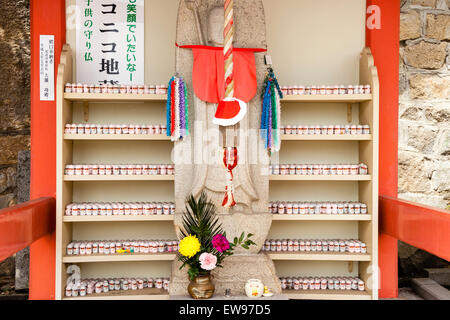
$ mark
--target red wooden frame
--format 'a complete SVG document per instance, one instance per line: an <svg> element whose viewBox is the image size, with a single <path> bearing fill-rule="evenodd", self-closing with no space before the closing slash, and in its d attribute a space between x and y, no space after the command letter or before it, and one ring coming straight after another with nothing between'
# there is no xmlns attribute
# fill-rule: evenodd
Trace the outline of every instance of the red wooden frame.
<svg viewBox="0 0 450 320"><path fill-rule="evenodd" d="M65 0L31 0L30 10L31 14L31 145L31 198L34 199L45 196L55 197L56 191L56 102L40 102L39 85L39 35L44 34L55 34L55 62L58 66L62 46L65 42ZM379 73L381 87L380 92L380 194L393 197L397 196L397 160L398 104L398 75L400 0L367 0L367 6L376 5L381 9L381 29L367 29L366 36L366 44L371 48ZM53 233L37 241L31 246L30 279L30 299L54 299L55 249L55 234ZM380 297L397 297L397 241L388 235L381 235L379 239L380 287Z"/></svg>
<svg viewBox="0 0 450 320"><path fill-rule="evenodd" d="M374 5L379 7L381 16L381 29L366 29L366 45L371 48L378 71L380 83L380 125L379 190L379 194L394 197L398 196L398 122L399 88L399 41L400 19L400 0L367 0L367 7ZM379 238L379 298L393 298L398 296L398 262L397 239L380 233Z"/></svg>
<svg viewBox="0 0 450 320"><path fill-rule="evenodd" d="M56 101L40 101L39 74L39 41L40 35L55 35L55 67L59 64L62 46L66 41L65 0L31 0L30 6L31 24L31 154L31 187L30 194L32 200L41 197L56 197ZM53 232L33 243L30 247L30 292L29 297L33 300L54 299L55 283L55 232ZM55 80L57 69L55 68Z"/></svg>
<svg viewBox="0 0 450 320"><path fill-rule="evenodd" d="M450 261L450 215L448 211L417 204L408 201L396 199L391 197L381 196L379 201L380 215L380 232L405 242L417 248L424 250L445 260Z"/></svg>
<svg viewBox="0 0 450 320"><path fill-rule="evenodd" d="M0 210L0 262L19 251L25 248L41 238L55 231L55 198L42 198L18 205L14 207Z"/></svg>

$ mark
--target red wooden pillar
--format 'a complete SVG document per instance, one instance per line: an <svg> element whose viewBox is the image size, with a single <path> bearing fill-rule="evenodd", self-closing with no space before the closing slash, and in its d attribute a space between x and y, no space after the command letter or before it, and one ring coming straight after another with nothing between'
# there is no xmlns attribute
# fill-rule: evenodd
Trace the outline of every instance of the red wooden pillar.
<svg viewBox="0 0 450 320"><path fill-rule="evenodd" d="M66 40L65 19L65 0L31 0L30 8L31 18L31 186L30 195L32 200L42 197L55 197L56 191L56 101L40 101L39 55L40 51L40 35L55 35L55 84L56 82L56 73L62 47ZM30 248L30 300L47 300L54 299L55 273L55 233L39 239Z"/></svg>
<svg viewBox="0 0 450 320"><path fill-rule="evenodd" d="M379 74L380 84L380 133L379 194L396 198L398 194L398 117L399 95L399 36L400 14L400 0L367 0L368 11L366 33L366 45L371 48ZM397 240L387 235L379 235L379 294L380 298L392 298L398 296L398 263ZM378 17L380 24L376 25Z"/></svg>

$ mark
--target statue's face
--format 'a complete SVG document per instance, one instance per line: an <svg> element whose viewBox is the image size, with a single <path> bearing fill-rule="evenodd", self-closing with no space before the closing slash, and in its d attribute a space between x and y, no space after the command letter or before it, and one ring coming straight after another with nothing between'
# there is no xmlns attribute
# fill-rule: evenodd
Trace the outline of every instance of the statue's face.
<svg viewBox="0 0 450 320"><path fill-rule="evenodd" d="M223 33L224 25L224 9L222 6L218 6L211 9L209 14L208 21L208 31L207 35L209 44L215 46L222 46L224 41Z"/></svg>

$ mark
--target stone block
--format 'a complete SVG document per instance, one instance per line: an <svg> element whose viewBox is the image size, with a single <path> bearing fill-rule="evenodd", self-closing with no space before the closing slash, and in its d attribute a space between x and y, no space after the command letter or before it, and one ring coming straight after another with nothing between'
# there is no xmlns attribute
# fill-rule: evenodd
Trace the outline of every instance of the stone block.
<svg viewBox="0 0 450 320"><path fill-rule="evenodd" d="M422 156L415 153L409 152L400 151L399 154L398 181L398 185L399 193L407 193L405 192L417 193L426 192L431 190L431 182L429 177L426 172L427 166L429 165L426 160Z"/></svg>
<svg viewBox="0 0 450 320"><path fill-rule="evenodd" d="M450 40L450 15L441 15L427 14L426 27L426 36L438 40Z"/></svg>
<svg viewBox="0 0 450 320"><path fill-rule="evenodd" d="M400 73L399 76L399 95L401 96L407 92L408 88L408 79L406 74L404 73Z"/></svg>
<svg viewBox="0 0 450 320"><path fill-rule="evenodd" d="M398 139L399 151L401 152L406 151L410 151L408 145L408 125L403 123L405 122L401 120L399 122Z"/></svg>
<svg viewBox="0 0 450 320"><path fill-rule="evenodd" d="M437 3L437 0L411 0L411 4L413 5L417 5L425 7L430 7L435 8Z"/></svg>
<svg viewBox="0 0 450 320"><path fill-rule="evenodd" d="M431 178L431 184L434 191L441 192L450 191L450 161L446 160L442 160L444 161L435 161L433 165L434 169Z"/></svg>
<svg viewBox="0 0 450 320"><path fill-rule="evenodd" d="M30 148L30 136L26 135L19 135L17 136L0 136L0 165L10 165L18 163L18 155L20 151L29 150Z"/></svg>
<svg viewBox="0 0 450 320"><path fill-rule="evenodd" d="M445 106L441 108L439 107L429 107L424 110L424 114L426 119L433 122L438 123L448 123L450 120L450 106Z"/></svg>
<svg viewBox="0 0 450 320"><path fill-rule="evenodd" d="M12 167L11 167L1 170L0 171L0 193L4 193L7 189L12 188L16 186L16 169Z"/></svg>
<svg viewBox="0 0 450 320"><path fill-rule="evenodd" d="M450 156L450 129L443 129L439 131L435 144L433 148L433 152L437 155L444 156Z"/></svg>
<svg viewBox="0 0 450 320"><path fill-rule="evenodd" d="M440 285L435 281L431 279L427 278L412 279L412 289L426 300L450 300L450 291Z"/></svg>
<svg viewBox="0 0 450 320"><path fill-rule="evenodd" d="M450 288L450 268L426 268L428 269L424 269L428 272L428 277L443 286L449 286Z"/></svg>
<svg viewBox="0 0 450 320"><path fill-rule="evenodd" d="M422 119L423 113L423 109L420 107L412 105L413 106L404 106L404 111L403 109L400 115L400 119L407 120L417 121Z"/></svg>
<svg viewBox="0 0 450 320"><path fill-rule="evenodd" d="M431 152L433 148L437 135L438 131L435 127L413 126L409 126L408 133L408 146L409 146L415 149L420 153L427 154Z"/></svg>
<svg viewBox="0 0 450 320"><path fill-rule="evenodd" d="M421 36L421 26L419 12L412 10L406 13L401 13L400 18L400 41L407 40L416 39Z"/></svg>
<svg viewBox="0 0 450 320"><path fill-rule="evenodd" d="M447 209L448 204L446 200L444 199L444 195L433 195L421 193L404 192L400 192L400 188L399 190L399 198L402 199L418 203L425 205L442 209Z"/></svg>
<svg viewBox="0 0 450 320"><path fill-rule="evenodd" d="M0 195L0 209L10 207L15 205L16 203L15 195L13 194L8 194L4 195Z"/></svg>
<svg viewBox="0 0 450 320"><path fill-rule="evenodd" d="M30 151L28 150L19 152L18 160L17 175L17 197L18 203L26 202L30 200Z"/></svg>
<svg viewBox="0 0 450 320"><path fill-rule="evenodd" d="M5 276L9 276L14 275L15 268L14 267L14 260L15 262L14 256L8 258L7 259L0 263L0 277Z"/></svg>
<svg viewBox="0 0 450 320"><path fill-rule="evenodd" d="M25 249L21 251L16 254L15 265L15 286L16 290L25 290L29 288L29 248L25 248Z"/></svg>
<svg viewBox="0 0 450 320"><path fill-rule="evenodd" d="M405 63L410 66L415 68L422 69L430 69L434 70L442 68L444 66L447 53L447 43L441 43L439 44L422 41L421 42L405 47L404 53Z"/></svg>
<svg viewBox="0 0 450 320"><path fill-rule="evenodd" d="M410 99L429 100L448 100L450 97L450 76L444 76L424 74L414 74L409 77L410 91Z"/></svg>

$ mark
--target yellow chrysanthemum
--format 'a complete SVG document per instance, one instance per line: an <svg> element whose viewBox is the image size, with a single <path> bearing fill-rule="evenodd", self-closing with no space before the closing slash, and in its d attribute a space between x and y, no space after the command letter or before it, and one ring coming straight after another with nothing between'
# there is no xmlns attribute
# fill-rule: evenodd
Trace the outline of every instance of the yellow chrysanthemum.
<svg viewBox="0 0 450 320"><path fill-rule="evenodd" d="M191 258L197 254L200 251L201 245L197 237L195 236L189 235L180 241L179 250L179 251L182 255L186 257Z"/></svg>

